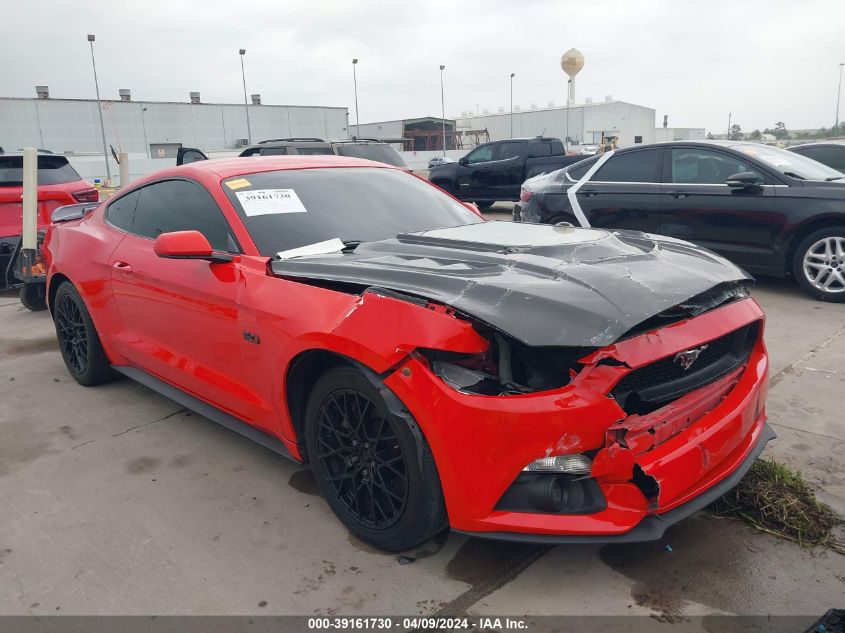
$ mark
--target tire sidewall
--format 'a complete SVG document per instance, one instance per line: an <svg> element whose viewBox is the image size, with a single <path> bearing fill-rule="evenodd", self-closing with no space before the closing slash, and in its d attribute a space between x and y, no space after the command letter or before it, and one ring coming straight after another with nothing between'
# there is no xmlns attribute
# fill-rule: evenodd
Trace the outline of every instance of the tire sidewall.
<svg viewBox="0 0 845 633"><path fill-rule="evenodd" d="M101 358L96 347L99 343L98 335L86 306L76 288L69 282L63 282L56 292L54 300L54 322L61 355L70 374L79 383L85 385L100 383L97 364ZM76 304L82 318L86 333L87 352L87 364L84 372L78 373L74 370L67 356L61 337L57 321L57 313L59 305L67 298Z"/></svg>
<svg viewBox="0 0 845 633"><path fill-rule="evenodd" d="M837 303L845 302L845 292L835 293L827 293L813 286L804 273L803 265L805 254L813 244L826 237L845 237L845 226L837 226L820 229L811 233L801 240L796 248L793 258L792 271L794 278L801 289L818 300Z"/></svg>
<svg viewBox="0 0 845 633"><path fill-rule="evenodd" d="M408 419L393 414L377 389L360 371L351 367L338 367L328 371L315 384L306 407L305 430L307 452L311 468L321 493L333 511L347 528L358 537L382 549L396 551L412 546L430 537L426 519L438 501L442 505L442 495L438 479L436 483L436 490L432 490L431 471L427 472L420 448L409 424L417 425L408 415ZM337 497L331 483L325 480L326 475L316 457L316 415L321 405L330 394L340 389L353 389L359 391L372 401L379 410L392 421L406 463L407 473L408 496L402 517L386 530L376 530L363 525L350 515L341 501ZM424 443L417 427L415 430Z"/></svg>

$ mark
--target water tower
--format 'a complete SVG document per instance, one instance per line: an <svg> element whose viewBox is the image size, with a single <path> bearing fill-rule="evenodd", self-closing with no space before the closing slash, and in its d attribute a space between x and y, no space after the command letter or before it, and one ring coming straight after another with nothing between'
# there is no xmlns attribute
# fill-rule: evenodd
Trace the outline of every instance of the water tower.
<svg viewBox="0 0 845 633"><path fill-rule="evenodd" d="M566 74L570 76L567 99L567 106L573 105L575 101L575 77L584 66L584 57L582 53L576 49L572 48L564 53L561 59L561 67Z"/></svg>

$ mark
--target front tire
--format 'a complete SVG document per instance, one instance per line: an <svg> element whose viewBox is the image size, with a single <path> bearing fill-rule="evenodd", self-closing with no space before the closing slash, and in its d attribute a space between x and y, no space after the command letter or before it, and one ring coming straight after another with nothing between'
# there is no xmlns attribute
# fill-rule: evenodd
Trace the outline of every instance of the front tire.
<svg viewBox="0 0 845 633"><path fill-rule="evenodd" d="M819 300L840 303L845 302L845 225L821 229L812 233L803 239L797 246L793 260L793 274L800 287L809 294Z"/></svg>
<svg viewBox="0 0 845 633"><path fill-rule="evenodd" d="M92 386L113 380L119 375L112 368L104 351L90 315L79 293L70 282L65 281L58 287L53 303L53 317L60 349L65 364L69 372L78 383L85 386Z"/></svg>
<svg viewBox="0 0 845 633"><path fill-rule="evenodd" d="M410 548L430 538L447 525L446 511L436 465L427 443L410 415L400 417L392 412L377 388L359 371L350 367L335 367L317 379L308 401L305 426L307 454L319 488L337 517L357 537L383 550L398 551Z"/></svg>

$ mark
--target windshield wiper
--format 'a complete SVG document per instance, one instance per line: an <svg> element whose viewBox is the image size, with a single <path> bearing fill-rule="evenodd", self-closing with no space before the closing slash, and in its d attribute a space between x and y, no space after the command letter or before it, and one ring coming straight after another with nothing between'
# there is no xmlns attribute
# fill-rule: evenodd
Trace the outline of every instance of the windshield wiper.
<svg viewBox="0 0 845 633"><path fill-rule="evenodd" d="M827 182L839 180L845 178L845 176L838 176L834 177L831 177L825 178L826 183Z"/></svg>
<svg viewBox="0 0 845 633"><path fill-rule="evenodd" d="M793 172L788 171L784 171L784 175L801 180L804 180L805 178Z"/></svg>

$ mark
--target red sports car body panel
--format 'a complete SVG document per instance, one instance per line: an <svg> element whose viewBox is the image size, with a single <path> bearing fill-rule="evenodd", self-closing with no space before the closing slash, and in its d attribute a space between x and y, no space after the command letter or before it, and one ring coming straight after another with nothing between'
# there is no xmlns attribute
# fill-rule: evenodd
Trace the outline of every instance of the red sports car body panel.
<svg viewBox="0 0 845 633"><path fill-rule="evenodd" d="M274 275L225 193L220 181L235 176L288 169L373 167L367 160L309 157L199 162L163 172L132 186L139 187L168 178L187 179L204 187L222 211L242 252L223 264L196 259L164 260L154 253L152 240L116 229L105 220L103 204L86 217L52 227L45 240L51 293L59 280L70 280L84 298L111 364L134 366L281 440L295 459L304 459L299 427L292 417L285 380L298 358L315 350L335 355L374 372L416 420L434 455L452 528L470 532L557 535L619 535L630 531L648 515L662 515L688 502L736 471L758 445L764 427L768 362L762 336L764 315L754 299L742 299L592 351L579 360L581 367L562 388L515 395L477 395L456 390L435 374L420 349L446 350L458 354L484 354L491 344L468 319L436 301L410 302L376 289L356 291ZM754 324L754 340L743 366L653 412L628 414L610 393L630 373ZM496 505L527 464L541 458L576 453L592 454L592 473L606 501L603 509L586 515L498 510ZM648 496L640 478L653 482L658 492Z"/></svg>

